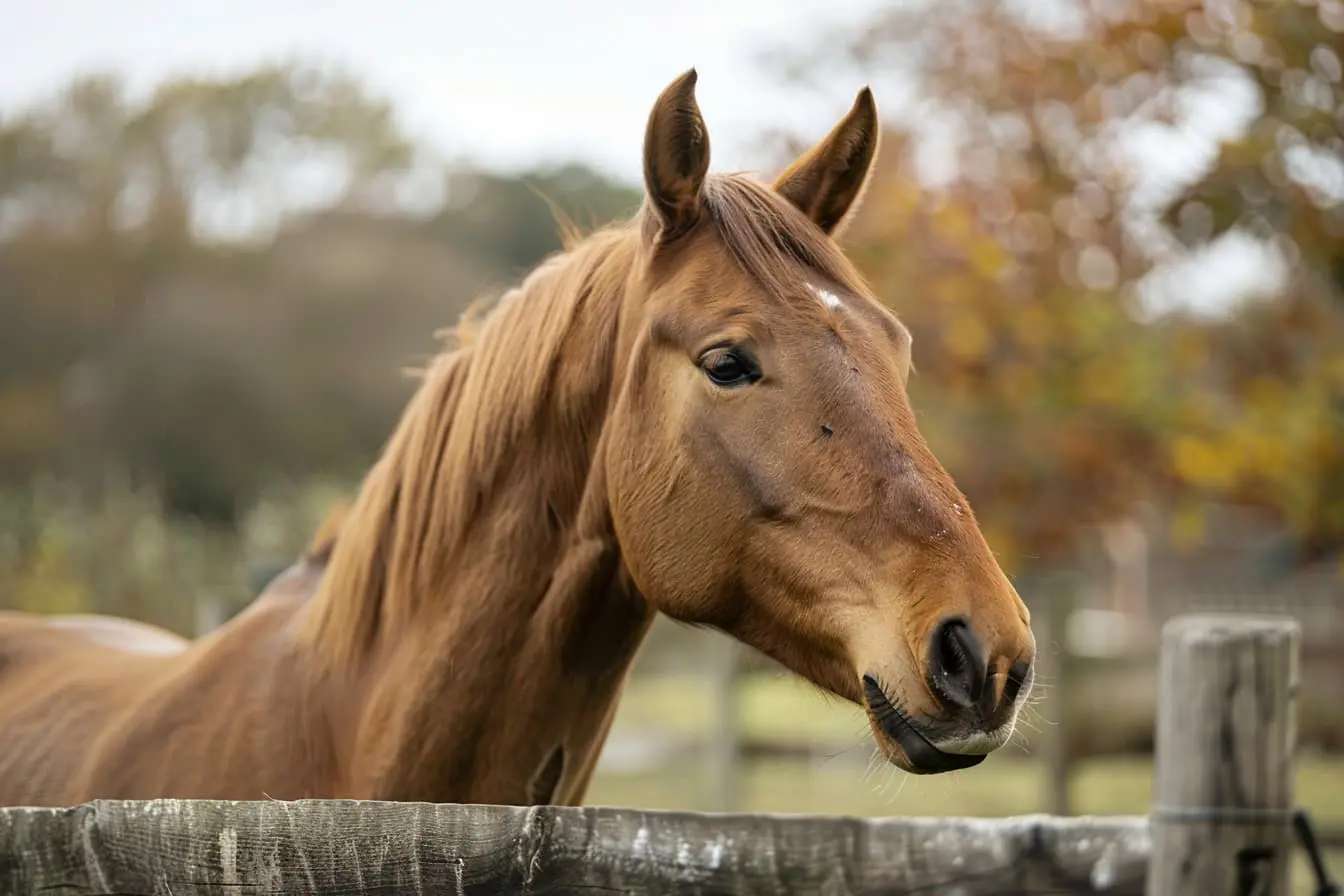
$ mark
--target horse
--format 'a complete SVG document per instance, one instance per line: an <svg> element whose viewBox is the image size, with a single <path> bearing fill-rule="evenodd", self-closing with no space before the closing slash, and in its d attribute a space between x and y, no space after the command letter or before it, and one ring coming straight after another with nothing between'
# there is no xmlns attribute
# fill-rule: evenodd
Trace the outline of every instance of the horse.
<svg viewBox="0 0 1344 896"><path fill-rule="evenodd" d="M224 625L190 643L128 622L68 623L10 613L0 623L0 804L68 805L96 798L335 798L526 805L582 803L633 659L656 614L724 633L864 711L880 755L910 774L937 774L973 767L1008 741L1033 679L1035 647L1028 610L989 548L968 502L921 435L907 396L912 335L873 292L837 242L866 192L881 137L876 105L867 86L832 130L770 182L747 173L710 173L710 143L691 68L667 85L653 103L643 134L643 204L630 217L575 236L478 315L465 315L422 371L400 419L360 484L334 534Z"/></svg>

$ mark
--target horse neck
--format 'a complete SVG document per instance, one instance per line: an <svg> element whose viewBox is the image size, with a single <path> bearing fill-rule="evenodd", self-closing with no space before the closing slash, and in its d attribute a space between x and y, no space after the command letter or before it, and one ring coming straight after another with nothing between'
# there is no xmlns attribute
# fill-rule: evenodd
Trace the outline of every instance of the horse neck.
<svg viewBox="0 0 1344 896"><path fill-rule="evenodd" d="M616 378L619 313L630 270L629 255L614 245L578 259L560 260L540 270L490 316L471 345L435 362L343 526L308 626L319 664L338 692L364 695L350 713L351 740L344 748L350 789L368 798L503 803L547 802L582 789L593 750L599 748L625 672L652 616L625 576L610 521L598 446Z"/></svg>

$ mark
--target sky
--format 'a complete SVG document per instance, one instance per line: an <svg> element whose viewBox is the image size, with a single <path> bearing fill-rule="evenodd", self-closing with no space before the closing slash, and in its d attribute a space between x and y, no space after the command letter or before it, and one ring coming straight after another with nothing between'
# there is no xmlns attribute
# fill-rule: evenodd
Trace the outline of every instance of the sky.
<svg viewBox="0 0 1344 896"><path fill-rule="evenodd" d="M341 63L394 104L410 137L445 157L505 171L578 158L632 183L640 181L643 130L653 101L667 83L693 65L700 75L697 96L710 131L714 170L769 170L754 143L773 127L819 138L845 113L862 83L838 76L818 95L784 83L758 64L756 53L773 44L811 45L827 26L860 23L885 0L678 0L676 4L629 0L519 0L508 2L393 0L196 0L47 0L41 3L0 0L0 112L18 108L57 90L74 76L102 69L120 74L134 91L147 91L163 79L182 74L230 75L285 57ZM1170 302L1225 307L1234 294L1271 290L1282 274L1256 246L1235 238L1151 281ZM1172 131L1137 135L1132 147L1156 189L1168 179L1172 159L1187 163L1200 147L1174 146ZM1206 103L1209 131L1229 134L1247 119L1248 105L1223 99ZM899 83L873 84L880 112L910 99Z"/></svg>
<svg viewBox="0 0 1344 896"><path fill-rule="evenodd" d="M859 20L880 4L878 0L681 0L675 3L623 0L513 0L509 2L394 0L239 0L185 3L180 0L46 0L40 3L0 0L0 110L13 109L56 90L74 76L100 68L121 73L134 89L145 89L175 73L239 73L265 60L294 55L343 63L394 103L410 133L445 153L504 170L577 157L637 182L644 125L652 101L666 84L693 65L700 75L697 95L709 126L715 169L760 169L762 160L750 158L750 141L768 127L812 124L819 138L845 112L861 84L837 84L829 99L804 96L772 79L754 61L754 53L769 42L805 40L819 25Z"/></svg>

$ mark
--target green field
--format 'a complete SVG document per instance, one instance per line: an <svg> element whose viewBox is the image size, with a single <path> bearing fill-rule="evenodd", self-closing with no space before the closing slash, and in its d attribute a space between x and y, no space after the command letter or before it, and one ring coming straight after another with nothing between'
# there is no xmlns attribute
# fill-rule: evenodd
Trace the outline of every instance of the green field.
<svg viewBox="0 0 1344 896"><path fill-rule="evenodd" d="M1043 812L1044 766L1012 745L974 769L937 777L906 776L887 766L867 762L873 751L865 719L858 709L822 696L807 685L786 676L756 676L742 685L742 724L748 736L822 745L853 745L841 751L819 752L814 761L769 760L744 764L739 788L741 812L840 814L866 816L1003 816ZM587 796L589 804L702 811L715 808L704 762L693 755L661 765L655 770L624 773L600 769ZM632 679L623 700L612 737L654 731L683 736L703 735L710 719L711 699L707 683L694 678ZM1071 783L1071 798L1077 814L1146 814L1150 803L1152 764L1146 757L1096 759L1079 763ZM1320 827L1344 828L1344 756L1299 758L1296 785L1298 804L1309 809ZM1306 867L1299 861L1294 876L1297 892L1308 893ZM1344 876L1344 852L1334 852L1329 859L1336 877Z"/></svg>

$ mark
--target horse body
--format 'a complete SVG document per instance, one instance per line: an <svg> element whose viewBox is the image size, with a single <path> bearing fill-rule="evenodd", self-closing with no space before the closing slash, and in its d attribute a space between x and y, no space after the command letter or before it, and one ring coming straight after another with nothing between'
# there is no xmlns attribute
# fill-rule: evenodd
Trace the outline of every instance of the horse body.
<svg viewBox="0 0 1344 896"><path fill-rule="evenodd" d="M694 98L694 70L672 83L653 106L645 137L646 205L633 220L589 235L539 267L433 362L332 540L274 580L246 612L189 646L103 622L61 627L14 615L0 622L0 803L68 803L103 797L326 797L524 804L581 802L611 722L627 670L655 614L722 630L866 711L878 747L893 764L919 774L971 767L1007 740L1030 685L1034 644L1025 607L993 559L966 501L921 438L904 392L910 368L909 333L873 298L832 239L860 197L877 148L877 113L866 89L836 129L768 186L739 175L708 176L708 136Z"/></svg>
<svg viewBox="0 0 1344 896"><path fill-rule="evenodd" d="M586 555L577 562L586 572L604 567L612 575L579 582L569 594L597 618L578 625L569 609L547 607L533 625L519 626L509 604L501 612L466 613L429 631L403 638L369 659L377 671L326 675L302 632L326 564L309 558L278 575L246 611L215 632L192 643L148 625L105 617L47 617L18 613L0 614L0 713L8 732L0 758L0 805L66 805L94 798L292 799L317 796L505 803L578 802L591 775L612 718L626 667L653 616L650 608L618 585L614 565ZM541 671L549 664L544 720L530 715L522 726L507 716L513 679ZM456 665L484 637L500 655ZM425 654L439 656L441 663L426 667ZM555 656L556 639L567 639L567 647ZM603 605L603 588L616 605Z"/></svg>
<svg viewBox="0 0 1344 896"><path fill-rule="evenodd" d="M65 805L96 797L146 799L166 794L188 798L224 798L246 792L250 798L297 796L330 792L336 782L313 778L321 759L293 734L308 727L301 720L307 708L300 692L275 684L293 681L297 655L283 644L284 630L298 606L267 595L216 634L191 642L154 627L106 617L46 618L19 613L0 613L0 711L5 733L0 759L0 805Z"/></svg>

